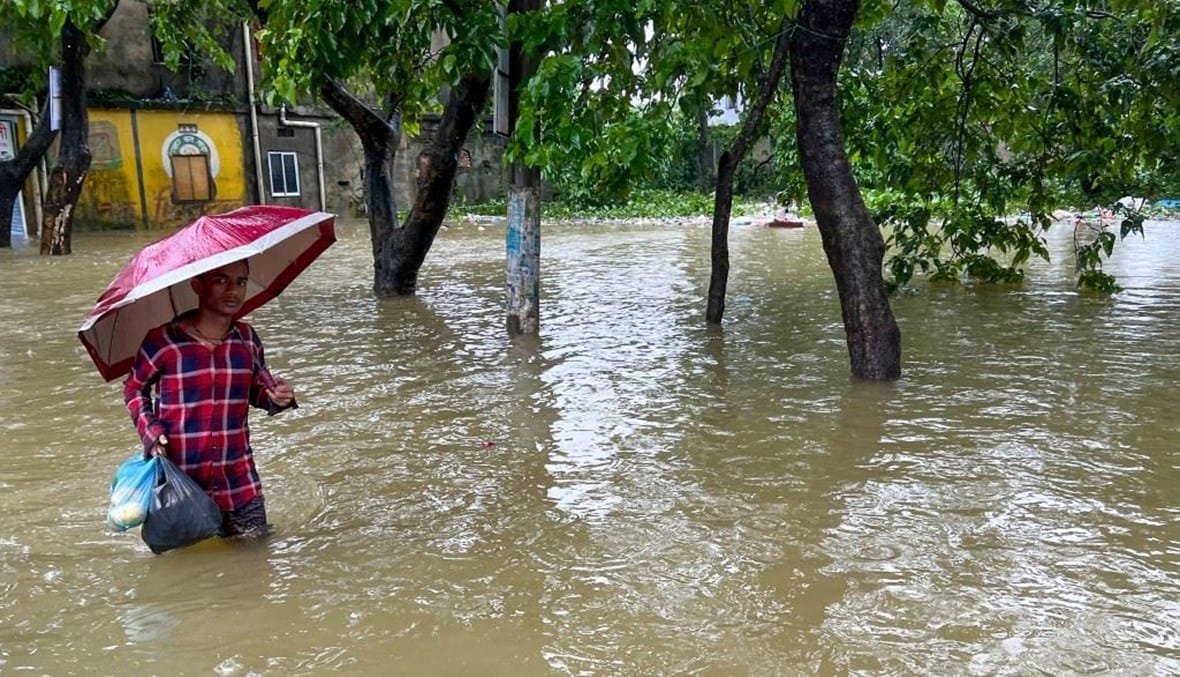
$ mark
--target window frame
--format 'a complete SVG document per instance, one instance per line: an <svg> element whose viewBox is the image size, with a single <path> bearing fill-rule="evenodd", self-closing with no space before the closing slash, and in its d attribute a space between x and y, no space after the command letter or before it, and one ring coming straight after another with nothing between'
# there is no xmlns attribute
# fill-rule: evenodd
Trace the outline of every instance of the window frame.
<svg viewBox="0 0 1180 677"><path fill-rule="evenodd" d="M177 204L195 204L211 202L214 198L210 156L204 153L189 155L173 155L169 156L172 172L171 180L173 202ZM204 184L204 194L198 194L196 177L199 172L193 171L193 165L199 163L197 169L203 168L204 174L202 180ZM187 184L185 186L179 170L179 164L185 164Z"/></svg>
<svg viewBox="0 0 1180 677"><path fill-rule="evenodd" d="M298 157L298 153L293 151L268 151L268 171L271 197L301 197L301 181ZM281 187L275 185L275 165L277 159L283 183L280 191L276 189ZM288 185L288 180L293 178L294 184L292 191L292 186ZM287 168L291 168L291 174L288 174Z"/></svg>

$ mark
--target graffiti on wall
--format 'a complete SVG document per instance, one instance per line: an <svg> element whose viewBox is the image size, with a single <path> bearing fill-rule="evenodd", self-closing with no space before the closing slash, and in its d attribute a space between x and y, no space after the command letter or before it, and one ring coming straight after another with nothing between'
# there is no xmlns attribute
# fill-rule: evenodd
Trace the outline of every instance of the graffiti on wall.
<svg viewBox="0 0 1180 677"><path fill-rule="evenodd" d="M90 122L88 140L92 155L91 166L86 178L78 205L78 216L87 221L101 221L117 226L132 226L136 217L133 195L127 173L123 171L122 151L118 129L114 123L106 120L95 120Z"/></svg>
<svg viewBox="0 0 1180 677"><path fill-rule="evenodd" d="M90 170L116 170L122 168L122 152L119 139L118 129L113 122L105 120L94 120L89 123L88 143L92 154Z"/></svg>
<svg viewBox="0 0 1180 677"><path fill-rule="evenodd" d="M16 153L15 128L15 124L7 120L0 119L0 161L7 161L14 158Z"/></svg>
<svg viewBox="0 0 1180 677"><path fill-rule="evenodd" d="M234 112L203 111L198 113L150 109L91 109L90 140L93 159L76 212L91 227L174 227L201 215L229 210L245 203L248 194L240 129Z"/></svg>
<svg viewBox="0 0 1180 677"><path fill-rule="evenodd" d="M171 187L162 187L157 191L152 202L151 210L153 224L172 227L185 224L201 216L220 213L233 210L243 206L244 202L238 199L223 199L200 203L178 203L173 200L173 192Z"/></svg>

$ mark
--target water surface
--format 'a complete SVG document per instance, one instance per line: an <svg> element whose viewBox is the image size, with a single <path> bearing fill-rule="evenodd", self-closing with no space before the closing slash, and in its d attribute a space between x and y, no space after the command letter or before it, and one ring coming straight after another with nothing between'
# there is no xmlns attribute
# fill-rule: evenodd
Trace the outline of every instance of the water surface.
<svg viewBox="0 0 1180 677"><path fill-rule="evenodd" d="M1147 238L1127 240L1108 267L1127 289L1109 300L1075 290L1067 228L1049 233L1054 262L1034 264L1026 285L1006 287L926 287L893 300L904 341L904 377L892 385L851 382L835 290L816 232L735 227L731 240L733 267L724 329L703 325L709 239L707 226L544 227L542 331L538 338L509 340L504 331L502 228L458 223L440 233L415 298L377 301L370 294L371 262L365 225L340 227L340 241L280 298L252 314L273 370L295 382L302 407L272 419L253 416L254 441L276 535L256 548L212 543L154 557L134 534L110 534L103 524L110 475L137 443L117 384L102 383L73 332L116 270L149 237L141 234L81 234L72 257L42 258L26 249L0 255L0 673L75 674L246 674L601 675L632 674L1174 674L1180 672L1180 478L1175 386L1180 376L1180 223L1148 223Z"/></svg>

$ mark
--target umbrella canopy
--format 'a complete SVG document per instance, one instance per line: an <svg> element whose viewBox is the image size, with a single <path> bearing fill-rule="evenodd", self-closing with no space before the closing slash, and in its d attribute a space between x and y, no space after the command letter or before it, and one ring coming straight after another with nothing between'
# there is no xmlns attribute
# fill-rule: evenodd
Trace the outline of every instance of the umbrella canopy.
<svg viewBox="0 0 1180 677"><path fill-rule="evenodd" d="M204 217L143 248L125 265L101 296L77 333L103 378L110 381L125 375L148 331L195 307L199 301L188 280L203 273L240 260L249 260L249 279L239 316L245 315L276 296L335 240L333 214L279 206L249 206L220 215Z"/></svg>

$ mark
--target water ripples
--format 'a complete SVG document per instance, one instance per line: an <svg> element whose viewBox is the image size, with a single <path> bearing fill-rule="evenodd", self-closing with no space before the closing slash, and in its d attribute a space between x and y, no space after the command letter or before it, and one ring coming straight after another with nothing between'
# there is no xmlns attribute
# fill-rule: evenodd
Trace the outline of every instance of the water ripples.
<svg viewBox="0 0 1180 677"><path fill-rule="evenodd" d="M461 225L442 231L413 299L373 300L366 228L345 223L340 242L280 297L252 315L274 370L295 382L302 407L279 417L251 419L276 535L266 544L241 549L214 542L156 558L133 536L104 533L101 518L109 473L135 445L116 384L99 385L72 333L94 297L142 237L82 235L75 258L48 261L0 251L0 407L8 457L0 473L0 507L8 508L0 535L0 670L115 672L131 661L157 672L215 672L221 675L475 671L483 674L822 673L937 674L1163 674L1180 671L1180 607L1176 605L1179 425L1169 406L1180 369L1180 336L1172 309L1180 298L1180 236L1122 248L1110 265L1128 289L1110 300L1075 291L1060 233L1050 233L1055 263L1033 267L1026 288L927 287L893 301L905 342L905 374L897 384L850 383L838 304L815 231L735 228L726 324L721 330L702 327L709 231L699 227L548 228L545 233L541 337L510 340L504 333L502 233Z"/></svg>

